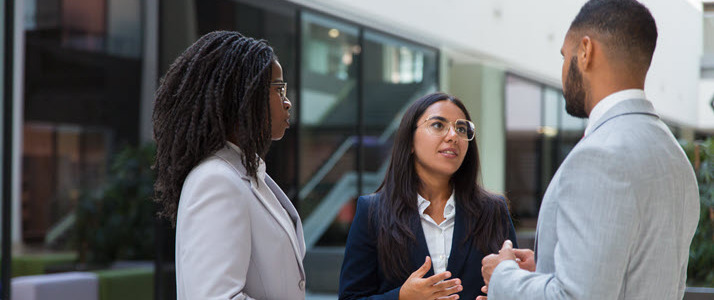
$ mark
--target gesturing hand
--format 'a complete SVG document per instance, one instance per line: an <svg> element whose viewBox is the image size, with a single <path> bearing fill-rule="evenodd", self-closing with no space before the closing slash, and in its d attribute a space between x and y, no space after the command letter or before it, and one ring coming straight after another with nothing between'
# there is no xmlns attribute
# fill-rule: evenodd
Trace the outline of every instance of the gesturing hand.
<svg viewBox="0 0 714 300"><path fill-rule="evenodd" d="M534 252L529 249L514 249L514 253L516 257L516 261L521 269L526 270L531 272L535 272L536 265L534 257Z"/></svg>
<svg viewBox="0 0 714 300"><path fill-rule="evenodd" d="M399 293L399 300L424 299L458 299L459 295L452 295L455 293L460 292L463 288L459 279L445 280L451 276L451 272L446 271L424 279L423 277L431 267L431 258L427 256L423 265L409 276L409 277L402 286Z"/></svg>
<svg viewBox="0 0 714 300"><path fill-rule="evenodd" d="M488 283L492 274L493 270L500 262L506 259L515 259L520 268L527 271L534 272L536 267L533 250L527 249L513 249L511 242L507 240L504 244L498 255L492 254L483 259L482 264L482 274L487 284L480 289L484 294L488 294ZM478 296L475 300L487 300L487 296Z"/></svg>
<svg viewBox="0 0 714 300"><path fill-rule="evenodd" d="M506 240L503 245L502 249L500 250L498 254L491 254L485 257L482 261L482 274L484 281L488 286L490 278L494 270L501 261L508 260L515 260L516 258L512 247L512 243L510 240Z"/></svg>

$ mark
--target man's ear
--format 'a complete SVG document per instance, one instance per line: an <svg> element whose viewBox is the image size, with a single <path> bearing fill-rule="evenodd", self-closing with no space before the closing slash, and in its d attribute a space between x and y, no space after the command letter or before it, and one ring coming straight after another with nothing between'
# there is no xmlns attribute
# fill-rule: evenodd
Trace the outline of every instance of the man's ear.
<svg viewBox="0 0 714 300"><path fill-rule="evenodd" d="M593 41L590 37L586 35L580 41L578 48L577 54L578 58L577 59L580 69L584 71L592 67L593 62L593 58L594 48Z"/></svg>

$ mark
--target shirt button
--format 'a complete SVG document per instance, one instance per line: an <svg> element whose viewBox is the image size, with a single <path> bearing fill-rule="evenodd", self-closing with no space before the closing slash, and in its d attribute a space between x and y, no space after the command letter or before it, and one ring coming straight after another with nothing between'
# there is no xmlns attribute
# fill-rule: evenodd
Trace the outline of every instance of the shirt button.
<svg viewBox="0 0 714 300"><path fill-rule="evenodd" d="M440 258L442 261L445 260L445 255L443 254L439 256L441 257Z"/></svg>
<svg viewBox="0 0 714 300"><path fill-rule="evenodd" d="M304 291L305 289L305 280L300 280L298 285L300 290Z"/></svg>

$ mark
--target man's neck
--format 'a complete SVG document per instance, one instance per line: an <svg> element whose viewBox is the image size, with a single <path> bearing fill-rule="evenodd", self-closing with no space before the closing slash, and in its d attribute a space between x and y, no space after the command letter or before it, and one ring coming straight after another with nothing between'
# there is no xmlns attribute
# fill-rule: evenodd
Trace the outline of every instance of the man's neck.
<svg viewBox="0 0 714 300"><path fill-rule="evenodd" d="M585 109L588 116L590 116L593 109L598 103L608 96L621 91L632 89L637 89L644 90L644 83L642 82L641 84L637 83L621 84L615 84L605 85L601 87L597 88L592 88L590 93L586 99Z"/></svg>

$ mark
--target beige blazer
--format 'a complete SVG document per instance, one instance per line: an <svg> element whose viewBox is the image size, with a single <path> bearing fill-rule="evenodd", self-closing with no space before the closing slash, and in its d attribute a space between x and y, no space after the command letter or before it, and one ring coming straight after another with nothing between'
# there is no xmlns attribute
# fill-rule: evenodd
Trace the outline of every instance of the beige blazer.
<svg viewBox="0 0 714 300"><path fill-rule="evenodd" d="M191 171L184 182L179 204L176 229L176 266L177 296L178 300L209 299L305 299L305 276L302 262L305 254L305 247L301 222L296 210L287 197L271 178L266 175L265 182L290 217L289 222L279 222L280 218L285 218L285 214L276 213L258 191L256 180L248 176L238 153L227 146L202 162ZM287 228L280 223L295 225Z"/></svg>

